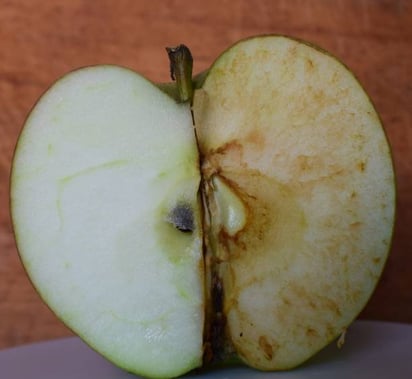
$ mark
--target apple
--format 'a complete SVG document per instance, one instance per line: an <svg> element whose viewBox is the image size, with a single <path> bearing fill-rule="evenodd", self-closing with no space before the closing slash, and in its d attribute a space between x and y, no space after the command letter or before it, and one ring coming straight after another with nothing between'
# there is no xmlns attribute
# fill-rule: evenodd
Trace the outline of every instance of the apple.
<svg viewBox="0 0 412 379"><path fill-rule="evenodd" d="M198 367L236 359L259 370L286 370L300 365L345 332L370 298L381 274L389 251L394 221L395 187L390 148L379 118L371 102L354 75L334 57L319 48L288 37L269 35L242 40L224 52L207 71L193 78L191 53L183 46L168 50L174 83L156 85L129 69L105 65L79 69L58 80L41 98L26 121L16 147L11 178L11 208L16 240L22 262L37 291L57 316L94 349L123 369L149 377L176 377Z"/></svg>

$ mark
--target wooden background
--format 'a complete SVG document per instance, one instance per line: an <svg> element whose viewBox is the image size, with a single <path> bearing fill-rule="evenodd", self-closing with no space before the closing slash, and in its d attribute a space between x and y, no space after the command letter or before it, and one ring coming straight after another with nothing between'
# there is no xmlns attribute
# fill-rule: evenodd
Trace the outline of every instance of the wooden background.
<svg viewBox="0 0 412 379"><path fill-rule="evenodd" d="M370 94L383 120L393 151L398 183L398 220L396 226L392 252L378 288L361 317L365 318L412 323L412 59L412 1L366 0L352 1L312 0L286 0L282 1L244 0L139 1L135 0L92 1L86 0L22 0L12 1L0 0L0 348L71 334L41 301L29 282L21 266L14 243L8 208L9 171L15 142L26 115L40 94L57 78L76 67L101 63L113 63L133 68L155 81L167 81L169 72L168 62L164 47L185 42L192 50L195 60L195 72L205 69L221 51L240 38L263 33L280 33L306 39L327 49L339 57L354 71Z"/></svg>

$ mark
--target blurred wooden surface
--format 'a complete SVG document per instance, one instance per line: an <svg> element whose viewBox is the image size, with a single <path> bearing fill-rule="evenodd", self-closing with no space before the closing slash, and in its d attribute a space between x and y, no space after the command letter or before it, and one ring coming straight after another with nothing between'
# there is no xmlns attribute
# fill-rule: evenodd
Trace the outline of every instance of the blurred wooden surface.
<svg viewBox="0 0 412 379"><path fill-rule="evenodd" d="M130 67L156 81L166 81L170 75L164 46L186 43L192 50L195 60L195 72L205 69L221 51L240 38L263 33L281 33L309 40L329 50L344 61L356 74L370 95L382 118L392 145L398 181L398 220L395 231L393 250L378 288L361 317L412 323L412 39L412 1L366 0L353 1L303 0L267 1L263 0L153 1L118 0L114 1L62 0L0 0L0 348L70 334L41 301L29 282L21 266L14 243L8 208L8 180L14 145L26 115L40 94L57 78L76 67L101 63L113 63Z"/></svg>

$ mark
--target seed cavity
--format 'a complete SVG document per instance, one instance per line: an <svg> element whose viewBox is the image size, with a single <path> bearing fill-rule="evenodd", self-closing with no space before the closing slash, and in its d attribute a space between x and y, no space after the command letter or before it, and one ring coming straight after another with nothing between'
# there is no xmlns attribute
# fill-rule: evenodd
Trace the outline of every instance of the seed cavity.
<svg viewBox="0 0 412 379"><path fill-rule="evenodd" d="M176 205L170 212L167 219L175 228L182 232L187 233L192 233L195 229L194 216L192 207L187 203L181 202Z"/></svg>

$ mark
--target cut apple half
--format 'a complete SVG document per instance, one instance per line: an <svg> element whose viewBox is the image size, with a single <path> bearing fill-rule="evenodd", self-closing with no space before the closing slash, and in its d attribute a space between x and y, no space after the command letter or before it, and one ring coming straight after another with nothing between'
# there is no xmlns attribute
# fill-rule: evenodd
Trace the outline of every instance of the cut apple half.
<svg viewBox="0 0 412 379"><path fill-rule="evenodd" d="M104 66L82 69L65 76L43 96L28 119L18 143L13 167L12 186L12 206L16 237L24 265L42 297L63 321L97 350L124 368L151 376L175 376L202 363L203 291L202 242L197 191L199 184L198 156L189 105L179 104L133 72L119 67ZM174 226L184 209L190 209L192 220L191 231L184 233Z"/></svg>
<svg viewBox="0 0 412 379"><path fill-rule="evenodd" d="M224 52L207 72L194 79L194 94L169 85L156 86L128 69L112 66L97 66L76 70L58 81L42 97L29 116L17 144L11 179L11 208L16 240L23 264L40 295L61 320L101 354L128 371L151 377L175 377L200 366L236 358L260 370L281 370L295 368L343 333L364 307L379 280L389 251L394 220L395 188L391 154L380 120L367 95L351 72L332 55L300 41L281 36L262 36L243 40Z"/></svg>
<svg viewBox="0 0 412 379"><path fill-rule="evenodd" d="M292 368L304 361L344 331L366 304L379 278L390 247L394 212L394 178L389 147L378 117L369 99L353 75L332 56L306 44L288 38L268 36L243 41L228 50L215 62L195 96L193 109L202 165L202 174L206 185L205 196L211 215L206 233L212 242L212 255L217 256L212 268L221 279L224 292L223 313L226 317L226 332L235 352L250 365L264 370ZM238 212L240 219L247 215L242 229L233 234L228 231L223 218L214 217L222 206L215 183L217 177L224 182L244 205L245 211Z"/></svg>

